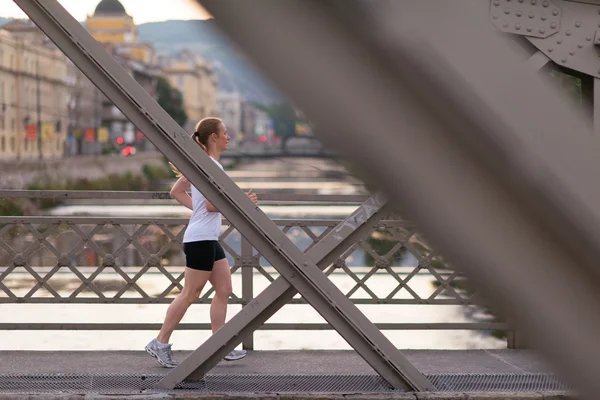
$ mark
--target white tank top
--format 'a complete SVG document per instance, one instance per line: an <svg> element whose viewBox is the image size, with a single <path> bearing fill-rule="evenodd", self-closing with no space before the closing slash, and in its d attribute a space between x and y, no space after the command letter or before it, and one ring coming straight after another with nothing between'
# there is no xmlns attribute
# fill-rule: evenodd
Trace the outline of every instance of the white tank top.
<svg viewBox="0 0 600 400"><path fill-rule="evenodd" d="M192 200L192 215L190 218L189 223L184 234L183 242L186 243L198 241L214 240L218 240L222 223L222 216L220 212L208 212L206 208L206 198L191 184ZM210 158L222 169L224 168L218 161L211 157Z"/></svg>

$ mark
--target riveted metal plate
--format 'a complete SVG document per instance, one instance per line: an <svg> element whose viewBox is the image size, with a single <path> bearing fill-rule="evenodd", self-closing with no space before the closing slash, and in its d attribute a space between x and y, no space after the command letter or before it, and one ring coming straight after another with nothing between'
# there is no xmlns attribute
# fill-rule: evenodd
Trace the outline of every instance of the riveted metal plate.
<svg viewBox="0 0 600 400"><path fill-rule="evenodd" d="M600 28L600 6L596 5L567 1L553 0L560 5L562 12L560 31L551 37L543 38L527 37L528 40L553 61L559 65L596 77L600 79L600 42L597 43L597 32Z"/></svg>
<svg viewBox="0 0 600 400"><path fill-rule="evenodd" d="M559 32L560 28L562 11L558 5L556 0L491 0L490 5L490 18L492 23L502 32L516 34L531 37L546 38Z"/></svg>

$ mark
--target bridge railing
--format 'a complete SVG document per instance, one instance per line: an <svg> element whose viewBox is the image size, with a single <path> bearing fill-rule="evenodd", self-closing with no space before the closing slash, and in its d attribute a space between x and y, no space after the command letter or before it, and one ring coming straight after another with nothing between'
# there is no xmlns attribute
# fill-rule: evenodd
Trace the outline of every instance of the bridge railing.
<svg viewBox="0 0 600 400"><path fill-rule="evenodd" d="M188 218L135 218L116 216L41 216L0 216L0 303L9 304L96 304L167 304L181 290L185 261L182 250L182 239ZM461 273L445 263L442 257L435 253L409 222L390 214L363 240L355 243L324 271L354 304L386 306L427 306L462 307L466 310L480 302L478 294ZM277 272L228 221L224 220L220 239L232 268L234 285L230 303L245 306L267 285L278 277ZM6 191L0 191L0 198L27 199L115 200L155 200L162 202L171 198L167 192L40 191ZM399 317L397 321L376 324L381 330L469 330L506 332L508 347L517 347L516 334L510 325L487 317L482 320L467 322L409 322ZM308 251L342 220L329 219L279 219L274 221L302 251ZM159 323L67 323L57 321L52 323L36 322L27 323L9 322L0 323L0 330L159 330ZM261 204L359 205L367 196L262 194ZM262 330L318 330L331 329L327 323L286 322L264 324ZM209 323L181 323L178 329L210 330ZM210 304L214 290L206 288L197 303ZM298 294L290 304L307 304ZM253 348L253 336L244 341L245 348ZM390 307L389 312L394 313L399 309Z"/></svg>

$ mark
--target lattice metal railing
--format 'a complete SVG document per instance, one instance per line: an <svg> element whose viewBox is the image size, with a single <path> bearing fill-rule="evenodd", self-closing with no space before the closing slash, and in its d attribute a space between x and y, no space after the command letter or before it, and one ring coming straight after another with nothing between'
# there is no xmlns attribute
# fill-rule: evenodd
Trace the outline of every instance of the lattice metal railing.
<svg viewBox="0 0 600 400"><path fill-rule="evenodd" d="M101 303L120 304L169 304L182 288L184 257L182 250L182 240L187 218L63 217L43 216L11 217L3 215L0 219L0 303L85 304ZM365 239L355 243L324 271L355 304L436 305L473 306L478 300L477 293L461 273L445 263L442 257L435 253L409 223L393 216L387 216ZM278 272L225 220L220 239L231 265L234 276L240 274L241 287L235 287L229 302L244 306L252 300L255 291L259 291L278 277ZM301 250L308 251L341 221L332 219L312 220L287 219L274 221ZM138 323L124 324L97 323L0 323L0 329L157 329L159 324ZM508 325L498 322L394 323L376 324L383 329L448 329L509 330ZM325 323L266 323L262 329L299 329L312 330L329 329ZM201 305L210 303L213 292L210 288L197 300ZM181 324L183 329L209 329L209 324ZM291 304L305 304L304 298L297 294ZM415 280L425 278L428 285L414 284ZM11 197L18 197L12 192L1 192L6 193ZM33 192L22 192L30 197ZM36 195L47 197L47 192ZM148 198L165 198L157 195Z"/></svg>

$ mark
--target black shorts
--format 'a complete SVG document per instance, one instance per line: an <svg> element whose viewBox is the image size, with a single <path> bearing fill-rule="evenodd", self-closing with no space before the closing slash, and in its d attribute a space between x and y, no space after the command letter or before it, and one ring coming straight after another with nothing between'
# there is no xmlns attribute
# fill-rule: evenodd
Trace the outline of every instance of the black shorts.
<svg viewBox="0 0 600 400"><path fill-rule="evenodd" d="M220 260L226 258L224 250L218 241L214 240L207 241L199 241L183 243L183 249L186 256L186 266L195 270L212 271L215 262Z"/></svg>

